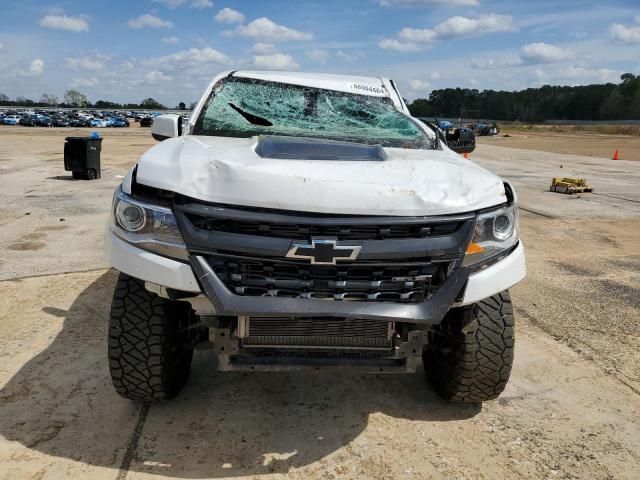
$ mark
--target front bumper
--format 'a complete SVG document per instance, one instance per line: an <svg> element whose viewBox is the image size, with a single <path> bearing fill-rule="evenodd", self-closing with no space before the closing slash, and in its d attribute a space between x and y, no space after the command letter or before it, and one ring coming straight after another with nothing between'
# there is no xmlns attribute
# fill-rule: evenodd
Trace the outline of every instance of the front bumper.
<svg viewBox="0 0 640 480"><path fill-rule="evenodd" d="M472 304L501 292L510 288L522 280L526 275L526 268L524 247L522 241L519 241L518 245L508 256L484 269L473 273L469 276L462 300L457 306Z"/></svg>
<svg viewBox="0 0 640 480"><path fill-rule="evenodd" d="M182 291L200 293L201 289L189 264L164 257L138 248L126 242L115 235L108 226L105 238L105 255L108 263L114 268L133 277L170 288Z"/></svg>
<svg viewBox="0 0 640 480"><path fill-rule="evenodd" d="M201 256L195 255L191 256L191 265L145 251L127 243L117 237L108 228L106 237L105 248L107 260L115 269L142 280L185 292L204 293L211 301L215 314L234 316L298 316L317 317L332 316L374 319L384 321L401 321L424 324L436 324L440 322L450 307L470 304L491 296L511 287L523 279L526 273L524 247L521 243L504 259L478 272L472 272L468 269L460 267L450 276L439 290L425 303L416 304L345 302L309 299L254 297L236 295L227 289Z"/></svg>

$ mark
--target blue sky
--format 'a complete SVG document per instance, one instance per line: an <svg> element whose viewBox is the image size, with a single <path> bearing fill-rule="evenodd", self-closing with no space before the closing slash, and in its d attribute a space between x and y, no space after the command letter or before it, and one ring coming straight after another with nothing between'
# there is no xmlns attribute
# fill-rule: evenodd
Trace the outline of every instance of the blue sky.
<svg viewBox="0 0 640 480"><path fill-rule="evenodd" d="M170 106L197 100L211 78L220 71L232 69L278 69L389 76L397 81L405 98L426 97L432 89L451 87L487 88L512 90L547 84L575 85L616 81L623 72L640 73L640 0L561 0L514 1L500 0L325 0L321 1L187 0L61 0L57 1L3 0L0 21L0 92L12 98L23 96L36 100L45 92L61 97L67 88L76 88L93 100L138 101L150 96Z"/></svg>

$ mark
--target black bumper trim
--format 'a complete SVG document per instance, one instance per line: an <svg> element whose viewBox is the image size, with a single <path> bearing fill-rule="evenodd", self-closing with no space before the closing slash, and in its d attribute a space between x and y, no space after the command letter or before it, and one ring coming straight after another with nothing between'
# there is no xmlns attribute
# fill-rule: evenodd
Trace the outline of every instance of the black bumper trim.
<svg viewBox="0 0 640 480"><path fill-rule="evenodd" d="M466 284L470 271L463 267L457 267L439 289L428 301L416 304L403 304L387 302L350 302L310 299L240 296L231 292L217 276L203 256L193 254L190 260L197 278L207 296L214 306L217 315L266 317L273 316L338 317L361 318L383 321L401 321L420 324L439 324Z"/></svg>

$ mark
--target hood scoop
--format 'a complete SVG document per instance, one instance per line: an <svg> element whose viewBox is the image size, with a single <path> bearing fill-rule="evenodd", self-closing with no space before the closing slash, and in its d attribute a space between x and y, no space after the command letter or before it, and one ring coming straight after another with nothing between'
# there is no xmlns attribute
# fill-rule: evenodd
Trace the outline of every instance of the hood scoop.
<svg viewBox="0 0 640 480"><path fill-rule="evenodd" d="M258 143L255 149L256 154L263 158L294 160L330 160L353 161L386 161L386 154L381 145L369 145L312 138L262 135L258 137Z"/></svg>

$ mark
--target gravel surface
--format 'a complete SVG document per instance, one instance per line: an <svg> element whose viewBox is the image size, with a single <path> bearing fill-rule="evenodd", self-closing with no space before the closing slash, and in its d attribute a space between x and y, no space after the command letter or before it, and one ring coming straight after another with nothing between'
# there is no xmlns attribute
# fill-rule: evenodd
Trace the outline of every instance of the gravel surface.
<svg viewBox="0 0 640 480"><path fill-rule="evenodd" d="M495 478L636 479L640 470L640 254L640 182L637 163L481 145L471 158L514 181L520 197L522 238L527 252L528 278L512 290L517 326L516 356L511 381L501 398L481 405L446 405L426 384L422 371L415 375L300 374L296 373L246 374L216 372L212 351L196 352L191 380L182 395L174 401L146 406L120 399L110 384L106 354L106 320L116 275L102 259L102 237L113 189L140 153L153 144L147 129L103 130L103 177L96 181L72 181L61 165L64 136L87 133L70 130L0 127L0 295L0 417L0 479L270 478L341 479L491 479ZM569 174L588 178L596 194L571 197L547 192L551 177Z"/></svg>
<svg viewBox="0 0 640 480"><path fill-rule="evenodd" d="M537 125L535 130L527 130L525 126L518 129L512 129L507 126L503 128L499 136L491 137L479 137L478 142L482 144L504 146L514 148L542 151L552 153L574 154L591 157L612 158L615 150L619 150L620 159L640 161L640 135L619 135L585 132L553 132L553 128L570 129L572 127L565 127L543 126ZM549 131L540 131L545 127Z"/></svg>

